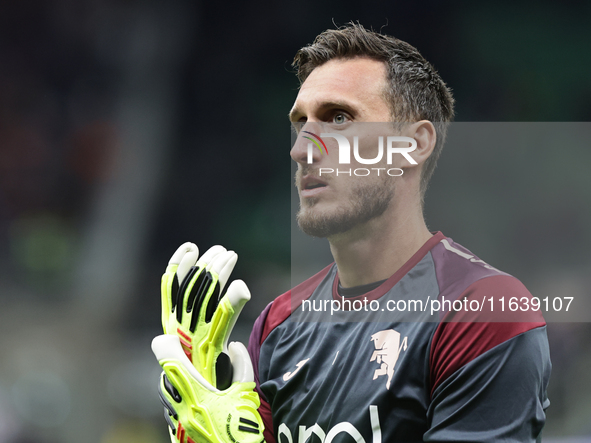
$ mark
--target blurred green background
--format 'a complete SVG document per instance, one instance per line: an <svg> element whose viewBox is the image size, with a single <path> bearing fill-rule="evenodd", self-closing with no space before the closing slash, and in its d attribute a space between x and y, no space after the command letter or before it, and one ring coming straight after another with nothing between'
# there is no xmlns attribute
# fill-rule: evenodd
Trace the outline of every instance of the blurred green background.
<svg viewBox="0 0 591 443"><path fill-rule="evenodd" d="M219 243L237 251L240 257L234 276L247 281L254 295L233 335L245 342L255 317L268 302L291 286L291 183L287 115L299 86L290 66L294 53L323 30L354 20L414 44L435 67L455 93L458 125L474 123L475 137L470 144L449 139L425 202L428 227L443 232L495 266L519 277L534 294L560 294L588 300L591 280L591 197L589 125L591 118L591 4L572 1L392 2L235 2L107 0L24 0L0 3L0 352L0 443L136 443L166 442L168 438L155 388L159 368L150 351L150 340L160 332L159 279L171 254L182 241L195 241L202 250ZM553 371L545 441L591 441L590 323L549 324ZM483 148L477 134L489 143L498 131L511 130L511 123L477 126L476 122L537 122L518 126L525 139L515 147ZM556 143L538 139L551 125Z"/></svg>

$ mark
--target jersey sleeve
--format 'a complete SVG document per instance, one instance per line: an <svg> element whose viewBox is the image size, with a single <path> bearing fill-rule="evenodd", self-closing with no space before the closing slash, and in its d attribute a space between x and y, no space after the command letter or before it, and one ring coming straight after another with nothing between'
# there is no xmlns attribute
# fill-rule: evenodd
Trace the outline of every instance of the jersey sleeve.
<svg viewBox="0 0 591 443"><path fill-rule="evenodd" d="M452 321L442 322L434 333L430 349L431 401L427 414L430 426L423 439L428 442L538 442L545 422L545 409L550 405L546 393L551 367L545 323L539 312L511 313L504 317L492 316L493 311L477 314L455 315ZM462 297L469 300L496 299L500 297L532 297L527 290L516 278L505 275L478 280L463 292Z"/></svg>

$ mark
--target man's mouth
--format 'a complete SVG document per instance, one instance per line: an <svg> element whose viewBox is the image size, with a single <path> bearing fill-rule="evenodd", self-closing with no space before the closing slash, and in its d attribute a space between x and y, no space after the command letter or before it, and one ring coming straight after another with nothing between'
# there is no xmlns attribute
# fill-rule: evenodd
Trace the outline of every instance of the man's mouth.
<svg viewBox="0 0 591 443"><path fill-rule="evenodd" d="M308 183L305 187L304 189L314 189L322 187L325 187L326 185L322 183Z"/></svg>
<svg viewBox="0 0 591 443"><path fill-rule="evenodd" d="M329 185L325 181L316 177L317 176L307 175L302 178L300 185L300 192L302 196L309 196L314 195L322 191L322 189L327 187Z"/></svg>

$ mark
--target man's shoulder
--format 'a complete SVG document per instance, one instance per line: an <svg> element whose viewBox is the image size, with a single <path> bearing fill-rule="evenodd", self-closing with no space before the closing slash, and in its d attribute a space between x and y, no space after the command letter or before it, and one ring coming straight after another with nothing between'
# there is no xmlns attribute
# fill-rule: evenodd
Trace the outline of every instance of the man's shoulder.
<svg viewBox="0 0 591 443"><path fill-rule="evenodd" d="M515 277L494 267L474 254L468 249L448 237L443 237L430 251L433 261L434 270L440 291L440 297L456 298L470 289L472 292L476 290L481 291L500 286L520 294L528 292L524 285Z"/></svg>
<svg viewBox="0 0 591 443"><path fill-rule="evenodd" d="M513 276L492 266L449 238L444 238L430 250L439 286L439 297L441 319L432 337L430 349L430 366L432 386L432 394L462 368L485 370L490 362L504 361L510 355L524 355L543 366L549 361L547 340L545 336L545 321L532 296L522 282Z"/></svg>
<svg viewBox="0 0 591 443"><path fill-rule="evenodd" d="M439 292L438 297L440 301L456 302L458 307L461 301L463 308L456 313L454 309L446 314L447 322L452 313L455 321L466 322L508 322L545 324L542 314L536 304L533 296L521 281L517 278L492 266L450 238L442 238L440 242L431 249L434 270L438 284Z"/></svg>

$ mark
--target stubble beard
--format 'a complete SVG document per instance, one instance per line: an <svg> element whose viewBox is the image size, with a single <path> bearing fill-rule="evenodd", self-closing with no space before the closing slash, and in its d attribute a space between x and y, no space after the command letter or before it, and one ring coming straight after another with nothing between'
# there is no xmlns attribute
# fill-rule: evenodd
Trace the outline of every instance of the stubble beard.
<svg viewBox="0 0 591 443"><path fill-rule="evenodd" d="M371 184L360 184L352 188L349 200L336 210L328 212L314 210L320 199L316 198L308 198L304 202L300 201L300 208L296 216L299 228L306 234L314 237L325 238L346 232L383 214L389 206L395 191L391 177L384 176L379 182Z"/></svg>

